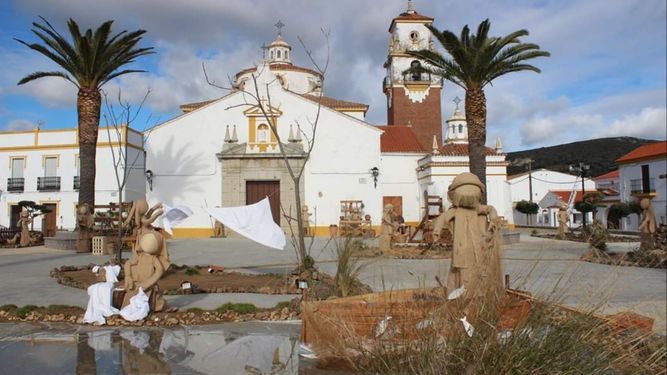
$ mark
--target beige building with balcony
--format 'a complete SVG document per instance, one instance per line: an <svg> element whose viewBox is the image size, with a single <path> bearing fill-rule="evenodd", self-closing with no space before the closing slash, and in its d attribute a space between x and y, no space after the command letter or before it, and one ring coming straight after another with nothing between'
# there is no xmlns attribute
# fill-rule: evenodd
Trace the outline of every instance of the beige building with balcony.
<svg viewBox="0 0 667 375"><path fill-rule="evenodd" d="M58 229L74 230L76 220L75 209L78 199L79 177L79 156L78 133L76 128L51 130L36 129L26 131L10 131L0 132L0 226L12 228L16 226L20 209L18 201L32 201L49 206L51 212L35 220L34 229L43 231L46 237L53 236ZM100 127L98 139L96 187L96 204L105 204L118 201L118 187L116 181L112 151L117 155L121 152L127 154L129 167L127 183L121 194L124 201L130 201L145 195L144 158L143 135L135 130L124 126L117 129ZM123 173L125 166L121 165L118 170Z"/></svg>

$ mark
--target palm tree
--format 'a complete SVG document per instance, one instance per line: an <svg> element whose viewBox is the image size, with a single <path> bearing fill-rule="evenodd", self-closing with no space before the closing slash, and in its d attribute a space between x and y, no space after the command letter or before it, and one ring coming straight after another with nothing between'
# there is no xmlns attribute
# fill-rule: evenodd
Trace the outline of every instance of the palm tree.
<svg viewBox="0 0 667 375"><path fill-rule="evenodd" d="M80 158L80 175L79 204L87 203L94 207L96 167L95 163L101 103L101 87L111 79L125 74L145 71L132 69L118 70L123 66L134 61L137 57L153 53L153 48L136 48L146 30L130 32L124 31L111 36L111 28L113 21L106 21L94 31L88 29L82 36L78 24L70 18L67 24L71 38L71 43L63 36L44 18L40 17L44 24L34 22L32 31L44 44L26 42L15 38L19 42L49 58L66 71L35 72L21 79L18 86L42 77L62 77L78 87L77 101L79 154Z"/></svg>
<svg viewBox="0 0 667 375"><path fill-rule="evenodd" d="M471 35L467 25L463 28L459 37L447 30L441 32L431 25L426 25L451 57L446 57L435 51L430 50L408 51L410 55L421 59L427 63L424 67L417 68L440 76L465 89L465 109L469 138L469 150L470 172L478 176L486 186L486 162L485 155L486 133L486 118L487 114L484 87L495 79L507 73L526 70L539 73L540 69L525 63L525 60L551 55L547 52L540 50L537 44L523 43L518 39L529 34L525 29L519 30L502 37L489 37L490 22L487 18L478 27L476 35Z"/></svg>

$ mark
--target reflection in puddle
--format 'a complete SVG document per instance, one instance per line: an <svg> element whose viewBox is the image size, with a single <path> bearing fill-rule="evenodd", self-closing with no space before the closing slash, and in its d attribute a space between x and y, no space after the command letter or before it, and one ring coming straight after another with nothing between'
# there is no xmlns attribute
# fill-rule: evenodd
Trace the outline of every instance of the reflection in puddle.
<svg viewBox="0 0 667 375"><path fill-rule="evenodd" d="M139 328L106 329L101 330L76 327L60 328L38 327L25 325L23 328L0 326L0 374L210 374L299 374L298 341L298 326L293 324L271 325L236 324L209 326L153 329Z"/></svg>

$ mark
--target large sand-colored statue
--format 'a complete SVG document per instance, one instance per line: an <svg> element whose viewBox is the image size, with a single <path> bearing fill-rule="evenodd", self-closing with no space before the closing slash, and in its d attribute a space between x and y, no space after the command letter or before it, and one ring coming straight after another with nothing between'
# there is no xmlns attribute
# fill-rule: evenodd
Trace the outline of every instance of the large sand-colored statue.
<svg viewBox="0 0 667 375"><path fill-rule="evenodd" d="M567 210L568 206L564 204L560 206L558 214L558 218L559 228L558 238L562 239L565 238L566 233L567 229L567 225L569 221L569 214Z"/></svg>
<svg viewBox="0 0 667 375"><path fill-rule="evenodd" d="M379 249L383 254L391 249L391 243L392 237L398 225L395 221L395 217L392 204L388 204L384 206L384 207L381 225L381 229L379 241Z"/></svg>
<svg viewBox="0 0 667 375"><path fill-rule="evenodd" d="M156 284L170 265L165 240L161 233L157 231L147 231L137 240L140 250L135 253L124 265L125 279L125 294L122 307L126 306L130 303L130 299L138 293L139 288L143 289L145 294L149 297L149 303L151 311L162 311L166 305Z"/></svg>
<svg viewBox="0 0 667 375"><path fill-rule="evenodd" d="M159 216L163 214L163 206L161 202L149 209L149 205L145 199L138 199L133 202L130 212L125 222L125 225L132 225L132 232L136 239L133 248L133 254L136 254L139 249L140 251L140 239L142 234L156 230L152 226L152 224Z"/></svg>
<svg viewBox="0 0 667 375"><path fill-rule="evenodd" d="M497 212L493 206L480 204L484 186L475 174L463 173L455 177L448 190L448 198L453 206L446 211L435 221L434 236L439 236L444 225L448 226L453 238L453 248L452 261L447 282L447 288L449 292L462 287L473 296L483 296L490 292L494 293L499 296L503 288L502 276L500 268L500 243Z"/></svg>
<svg viewBox="0 0 667 375"><path fill-rule="evenodd" d="M643 198L640 202L640 206L642 210L640 223L639 227L640 235L640 242L641 240L640 250L651 250L655 247L654 244L653 237L655 233L657 228L655 215L651 202L648 198Z"/></svg>
<svg viewBox="0 0 667 375"><path fill-rule="evenodd" d="M77 251L81 253L91 251L91 246L92 232L94 224L93 209L89 204L83 202L77 209L77 232L78 234Z"/></svg>
<svg viewBox="0 0 667 375"><path fill-rule="evenodd" d="M132 297L137 293L140 285L149 297L151 311L160 311L166 306L157 287L157 282L170 265L165 237L151 224L163 213L161 202L149 209L146 199L135 200L125 224L133 223L133 233L136 237L131 258L124 265L125 277L125 286L126 292L123 303L123 307L127 305Z"/></svg>
<svg viewBox="0 0 667 375"><path fill-rule="evenodd" d="M19 243L21 247L26 247L31 245L30 236L29 225L33 222L28 211L24 209L20 214L20 217L17 224L21 229L20 237L20 241Z"/></svg>

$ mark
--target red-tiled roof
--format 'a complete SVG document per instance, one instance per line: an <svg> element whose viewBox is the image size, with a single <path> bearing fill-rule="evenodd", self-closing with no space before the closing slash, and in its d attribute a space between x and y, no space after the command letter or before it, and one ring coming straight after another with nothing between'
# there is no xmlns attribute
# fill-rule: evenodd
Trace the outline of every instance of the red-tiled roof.
<svg viewBox="0 0 667 375"><path fill-rule="evenodd" d="M659 142L643 145L639 147L627 154L622 156L615 161L620 164L621 164L639 160L643 160L659 158L667 158L667 141L662 141L664 142Z"/></svg>
<svg viewBox="0 0 667 375"><path fill-rule="evenodd" d="M321 96L311 95L305 94L307 95L301 95L304 97L315 102L320 102L324 106L338 110L361 110L365 112L368 110L369 106L365 104L341 100L325 96Z"/></svg>
<svg viewBox="0 0 667 375"><path fill-rule="evenodd" d="M402 13L398 16L393 19L390 25L389 30L390 31L396 21L428 21L432 22L434 19L431 17L426 16L418 13L417 12L411 13L403 12L405 13Z"/></svg>
<svg viewBox="0 0 667 375"><path fill-rule="evenodd" d="M462 144L453 143L443 145L440 149L440 154L448 156L465 156L469 155L469 145L461 143ZM485 155L496 155L495 150L489 147L485 147Z"/></svg>
<svg viewBox="0 0 667 375"><path fill-rule="evenodd" d="M307 68L301 67L286 63L271 63L270 66L271 70L295 71L308 73L312 74L321 78L323 76L318 72ZM257 67L252 67L239 71L236 75L237 78L243 74L252 72L256 71Z"/></svg>
<svg viewBox="0 0 667 375"><path fill-rule="evenodd" d="M549 191L559 197L560 200L565 203L569 202L570 197L572 192L571 191L559 190L551 190ZM578 190L576 193L574 203L578 202L582 200L582 195L583 197L582 191ZM592 193L598 191L596 190L588 190L584 192L587 193Z"/></svg>
<svg viewBox="0 0 667 375"><path fill-rule="evenodd" d="M189 103L181 105L180 104L180 108L184 114L185 113L190 112L194 110L209 104L217 100L218 99L212 99L214 100L210 100L199 102Z"/></svg>
<svg viewBox="0 0 667 375"><path fill-rule="evenodd" d="M594 178L593 180L601 180L606 179L619 178L619 169L612 171Z"/></svg>
<svg viewBox="0 0 667 375"><path fill-rule="evenodd" d="M390 125L388 126L377 126L385 132L381 136L381 152L404 152L425 153L426 151L422 145L421 145L411 127L407 126Z"/></svg>

